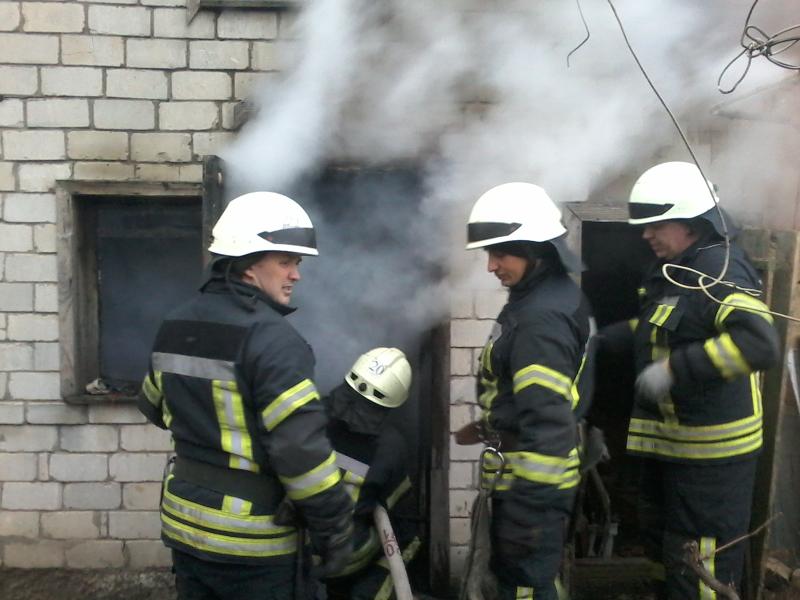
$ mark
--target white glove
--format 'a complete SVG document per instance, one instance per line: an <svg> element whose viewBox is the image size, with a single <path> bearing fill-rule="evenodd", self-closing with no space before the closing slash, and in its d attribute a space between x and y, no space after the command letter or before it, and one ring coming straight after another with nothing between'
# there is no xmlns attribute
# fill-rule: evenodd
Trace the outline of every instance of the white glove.
<svg viewBox="0 0 800 600"><path fill-rule="evenodd" d="M666 399L673 384L674 379L671 373L667 359L662 359L647 366L637 377L635 383L636 396L642 401L642 405L649 407L657 407L660 402Z"/></svg>

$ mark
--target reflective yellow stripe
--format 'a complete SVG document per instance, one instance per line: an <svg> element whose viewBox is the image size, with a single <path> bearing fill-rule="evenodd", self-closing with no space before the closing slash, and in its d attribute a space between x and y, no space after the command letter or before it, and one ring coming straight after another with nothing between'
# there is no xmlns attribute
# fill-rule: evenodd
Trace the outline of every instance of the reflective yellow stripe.
<svg viewBox="0 0 800 600"><path fill-rule="evenodd" d="M231 496L226 495L223 500L222 507L223 511L241 515L249 515L252 510L252 502Z"/></svg>
<svg viewBox="0 0 800 600"><path fill-rule="evenodd" d="M631 418L629 426L629 432L658 436L680 442L686 441L695 443L720 441L733 438L737 438L760 429L762 424L761 410L758 413L735 421L713 425L699 426L683 425L675 423L666 423L649 419Z"/></svg>
<svg viewBox="0 0 800 600"><path fill-rule="evenodd" d="M715 565L714 552L716 549L716 538L703 537L700 539L699 550L701 557L708 556L708 558L703 561L703 565L710 575L715 577ZM699 600L716 600L717 596L715 591L698 578L699 584Z"/></svg>
<svg viewBox="0 0 800 600"><path fill-rule="evenodd" d="M362 569L374 560L375 555L379 551L381 547L376 530L374 528L370 528L367 538L363 544L354 550L349 557L347 565L340 571L336 573L336 577L346 576Z"/></svg>
<svg viewBox="0 0 800 600"><path fill-rule="evenodd" d="M536 384L551 390L565 397L568 401L572 402L571 391L572 382L569 377L555 370L543 365L536 364L532 364L521 369L514 374L513 379L514 386L513 390L515 394L532 385Z"/></svg>
<svg viewBox="0 0 800 600"><path fill-rule="evenodd" d="M572 449L567 457L551 456L533 452L522 451L505 453L506 461L512 465L514 476L533 482L558 486L559 489L566 489L574 487L578 484L580 479L578 470L579 460L577 449Z"/></svg>
<svg viewBox="0 0 800 600"><path fill-rule="evenodd" d="M387 574L374 598L377 600L388 600L392 597L392 593L394 589L391 574ZM416 536L402 552L402 560L406 564L410 563L416 555L421 545L420 539ZM382 557L378 564L385 569L389 570L388 560L386 557Z"/></svg>
<svg viewBox="0 0 800 600"><path fill-rule="evenodd" d="M280 479L287 491L287 495L293 500L301 500L322 492L337 484L341 478L340 471L336 464L336 457L333 451L328 458L315 468L303 474L293 477L289 477L279 476Z"/></svg>
<svg viewBox="0 0 800 600"><path fill-rule="evenodd" d="M516 587L515 594L515 600L534 600L534 591L532 587Z"/></svg>
<svg viewBox="0 0 800 600"><path fill-rule="evenodd" d="M571 385L570 393L572 402L572 409L575 410L580 402L580 392L578 387L580 380L587 358L587 355L584 351L581 361L577 374Z"/></svg>
<svg viewBox="0 0 800 600"><path fill-rule="evenodd" d="M161 371L155 371L156 382L152 381L149 372L144 378L142 386L142 391L148 402L156 408L160 408L162 402L164 397L161 388Z"/></svg>
<svg viewBox="0 0 800 600"><path fill-rule="evenodd" d="M630 328L631 332L635 332L638 326L639 320L638 318L633 318L628 320L628 324Z"/></svg>
<svg viewBox="0 0 800 600"><path fill-rule="evenodd" d="M267 430L271 431L279 424L299 408L315 399L319 399L319 395L313 383L309 379L305 379L291 388L285 391L273 400L266 409L262 411L262 420Z"/></svg>
<svg viewBox="0 0 800 600"><path fill-rule="evenodd" d="M168 537L186 545L208 552L226 555L249 557L266 557L293 554L296 548L296 533L273 539L236 537L217 534L194 528L171 518L162 512L161 514L162 532Z"/></svg>
<svg viewBox="0 0 800 600"><path fill-rule="evenodd" d="M228 467L255 472L261 472L258 464L254 462L252 440L247 428L243 400L235 381L227 380L211 380L212 394L217 421L220 429L220 447L229 454Z"/></svg>
<svg viewBox="0 0 800 600"><path fill-rule="evenodd" d="M491 409L492 403L498 394L497 381L496 379L489 379L485 377L481 377L480 384L482 388L482 392L478 399L480 406L487 411Z"/></svg>
<svg viewBox="0 0 800 600"><path fill-rule="evenodd" d="M479 361L482 368L486 370L489 374L494 375L491 364L491 355L493 348L493 340L489 338L489 340L482 350Z"/></svg>
<svg viewBox="0 0 800 600"><path fill-rule="evenodd" d="M730 379L742 375L750 373L752 370L731 337L728 333L724 333L717 337L708 339L704 344L704 348L711 361L725 379Z"/></svg>
<svg viewBox="0 0 800 600"><path fill-rule="evenodd" d="M481 487L484 489L490 489L495 480L495 476L499 467L499 459L494 455L488 454L484 456L483 467L481 473ZM514 479L513 469L510 463L506 462L503 471L495 485L494 491L500 492L509 490Z"/></svg>
<svg viewBox="0 0 800 600"><path fill-rule="evenodd" d="M674 309L674 305L659 304L653 314L649 320L649 322L657 326L662 327L666 322Z"/></svg>
<svg viewBox="0 0 800 600"><path fill-rule="evenodd" d="M756 314L764 318L768 323L773 324L774 320L771 314L768 313L768 307L761 301L754 297L747 294L736 292L724 298L715 318L715 326L717 330L722 331L724 327L724 322L734 310L740 310Z"/></svg>
<svg viewBox="0 0 800 600"><path fill-rule="evenodd" d="M634 433L629 433L627 441L627 450L668 457L694 459L711 459L731 457L749 453L761 448L763 435L760 426L758 430L740 438L724 441L704 443L684 442L638 435Z"/></svg>
<svg viewBox="0 0 800 600"><path fill-rule="evenodd" d="M763 410L762 404L761 385L761 378L760 373L755 372L750 374L750 384L753 407L754 414L761 414Z"/></svg>
<svg viewBox="0 0 800 600"><path fill-rule="evenodd" d="M411 481L407 475L403 480L394 490L387 498L386 503L389 509L393 508L402 496L411 489Z"/></svg>
<svg viewBox="0 0 800 600"><path fill-rule="evenodd" d="M354 504L357 503L364 480L369 470L369 465L346 455L341 452L336 452L336 464L342 471L342 480L345 490L350 496Z"/></svg>
<svg viewBox="0 0 800 600"><path fill-rule="evenodd" d="M637 290L637 294L640 299L646 295L646 288L644 287L639 287Z"/></svg>

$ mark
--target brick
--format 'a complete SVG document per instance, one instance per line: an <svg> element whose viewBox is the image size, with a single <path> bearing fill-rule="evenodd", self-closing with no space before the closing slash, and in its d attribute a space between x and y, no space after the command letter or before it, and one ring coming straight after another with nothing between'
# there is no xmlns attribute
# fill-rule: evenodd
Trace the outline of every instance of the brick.
<svg viewBox="0 0 800 600"><path fill-rule="evenodd" d="M134 174L134 165L114 162L76 162L74 166L74 175L76 179L83 180L102 180L106 181L117 180L126 180L132 178Z"/></svg>
<svg viewBox="0 0 800 600"><path fill-rule="evenodd" d="M147 181L168 182L200 182L202 179L202 165L181 165L171 164L167 165L157 164L141 164L136 166L136 178Z"/></svg>
<svg viewBox="0 0 800 600"><path fill-rule="evenodd" d="M134 133L131 137L131 155L133 160L141 162L186 162L191 160L191 135L186 133Z"/></svg>
<svg viewBox="0 0 800 600"><path fill-rule="evenodd" d="M42 371L58 371L60 367L60 345L57 343L50 343L38 342L34 344L34 369ZM80 410L80 407L68 407L68 410Z"/></svg>
<svg viewBox="0 0 800 600"><path fill-rule="evenodd" d="M470 515L472 504L477 494L477 490L450 490L449 497L450 517L469 517Z"/></svg>
<svg viewBox="0 0 800 600"><path fill-rule="evenodd" d="M104 131L75 131L67 133L67 156L72 159L107 160L125 160L129 157L128 142L128 134L124 132Z"/></svg>
<svg viewBox="0 0 800 600"><path fill-rule="evenodd" d="M450 443L450 460L455 462L462 461L477 461L483 448L481 444L477 444L468 446L457 445L451 436Z"/></svg>
<svg viewBox="0 0 800 600"><path fill-rule="evenodd" d="M55 35L43 35L24 33L0 33L0 58L4 63L19 64L58 64L59 44L59 38Z"/></svg>
<svg viewBox="0 0 800 600"><path fill-rule="evenodd" d="M279 18L279 36L283 39L297 39L301 34L298 27L298 17L299 13L296 11L285 11L280 13Z"/></svg>
<svg viewBox="0 0 800 600"><path fill-rule="evenodd" d="M108 460L105 454L58 453L53 453L50 458L49 471L52 479L65 482L78 482L103 481L108 477Z"/></svg>
<svg viewBox="0 0 800 600"><path fill-rule="evenodd" d="M200 157L219 153L222 149L232 143L235 138L235 134L228 132L202 132L198 133L194 133L192 137L193 142L192 147L193 153L196 157Z"/></svg>
<svg viewBox="0 0 800 600"><path fill-rule="evenodd" d="M0 403L0 424L21 424L25 422L24 413L25 403L21 402L12 402L5 400ZM0 399L4 398L6 395L8 373L0 373Z"/></svg>
<svg viewBox="0 0 800 600"><path fill-rule="evenodd" d="M0 538L20 537L29 538L37 538L39 535L39 512L17 511L2 511L0 514Z"/></svg>
<svg viewBox="0 0 800 600"><path fill-rule="evenodd" d="M449 469L449 485L451 489L474 489L476 482L473 478L473 464L468 462L458 462L454 463L451 463Z"/></svg>
<svg viewBox="0 0 800 600"><path fill-rule="evenodd" d="M114 69L107 71L106 94L109 97L152 99L166 99L168 95L168 78L164 71L140 69Z"/></svg>
<svg viewBox="0 0 800 600"><path fill-rule="evenodd" d="M458 589L464 572L466 560L468 552L468 546L451 546L449 549L449 557L450 585L451 589Z"/></svg>
<svg viewBox="0 0 800 600"><path fill-rule="evenodd" d="M457 293L450 296L450 314L453 319L469 319L474 318L475 315L473 303L473 297L471 293Z"/></svg>
<svg viewBox="0 0 800 600"><path fill-rule="evenodd" d="M212 102L164 102L159 105L159 122L161 130L204 130L216 128L219 122L219 111L217 105Z"/></svg>
<svg viewBox="0 0 800 600"><path fill-rule="evenodd" d="M0 94L7 95L15 95L28 96L36 94L38 87L37 67L11 66L0 66Z"/></svg>
<svg viewBox="0 0 800 600"><path fill-rule="evenodd" d="M449 536L451 546L467 545L469 543L471 536L471 520L467 518L451 518L449 524Z"/></svg>
<svg viewBox="0 0 800 600"><path fill-rule="evenodd" d="M48 452L54 449L58 440L58 428L47 425L9 425L0 427L0 452Z"/></svg>
<svg viewBox="0 0 800 600"><path fill-rule="evenodd" d="M232 86L231 77L226 73L210 71L181 71L172 74L172 98L178 100L224 100L232 97Z"/></svg>
<svg viewBox="0 0 800 600"><path fill-rule="evenodd" d="M121 66L124 62L124 43L123 38L92 35L63 35L62 40L62 62L67 65L108 66Z"/></svg>
<svg viewBox="0 0 800 600"><path fill-rule="evenodd" d="M83 424L87 422L87 414L86 407L69 405L59 402L43 403L32 403L27 406L26 417L28 422L32 424L51 424L56 425L79 424Z"/></svg>
<svg viewBox="0 0 800 600"><path fill-rule="evenodd" d="M100 4L131 5L140 4L140 0L78 0L81 2L87 2L95 4Z"/></svg>
<svg viewBox="0 0 800 600"><path fill-rule="evenodd" d="M0 342L0 370L5 371L28 371L33 369L33 345L16 343Z"/></svg>
<svg viewBox="0 0 800 600"><path fill-rule="evenodd" d="M6 281L49 281L53 282L57 281L57 261L55 255L39 254L11 254L6 257ZM44 341L51 339L47 337Z"/></svg>
<svg viewBox="0 0 800 600"><path fill-rule="evenodd" d="M37 312L58 312L58 289L56 285L52 284L36 284L34 294L34 310ZM53 232L51 237L55 238L55 226L51 225L37 225L34 229L45 228ZM37 249L43 251L38 240L38 234L34 234L37 240Z"/></svg>
<svg viewBox="0 0 800 600"><path fill-rule="evenodd" d="M6 159L17 160L55 160L65 158L65 145L63 131L21 131L7 130L2 133L2 142Z"/></svg>
<svg viewBox="0 0 800 600"><path fill-rule="evenodd" d="M29 127L85 127L90 124L89 113L89 102L84 99L45 99L41 100L30 100L27 104L27 123ZM64 154L48 155L44 159L65 158ZM63 147L63 138L57 142L59 149Z"/></svg>
<svg viewBox="0 0 800 600"><path fill-rule="evenodd" d="M18 509L25 510L58 510L61 506L61 485L53 482L7 482L3 484L2 508L13 510Z"/></svg>
<svg viewBox="0 0 800 600"><path fill-rule="evenodd" d="M144 100L96 100L94 104L94 118L95 126L99 129L132 129L136 130L153 129L155 125L155 110L152 102Z"/></svg>
<svg viewBox="0 0 800 600"><path fill-rule="evenodd" d="M173 450L170 431L148 425L125 425L120 428L120 449L128 451L163 451L168 452Z"/></svg>
<svg viewBox="0 0 800 600"><path fill-rule="evenodd" d="M54 315L24 314L11 314L8 318L8 339L18 341L52 341L58 339L58 317Z"/></svg>
<svg viewBox="0 0 800 600"><path fill-rule="evenodd" d="M123 485L123 507L128 510L159 510L161 491L161 482L153 482L151 483L132 483Z"/></svg>
<svg viewBox="0 0 800 600"><path fill-rule="evenodd" d="M471 320L453 320L450 325L451 335L451 345L454 347L483 347L486 342L495 322L491 320Z"/></svg>
<svg viewBox="0 0 800 600"><path fill-rule="evenodd" d="M234 109L241 103L237 101L238 102L227 102L222 104L222 127L229 130L235 128Z"/></svg>
<svg viewBox="0 0 800 600"><path fill-rule="evenodd" d="M125 546L129 561L128 566L132 569L146 569L156 567L169 567L172 563L172 557L170 549L165 546L161 541L143 540L131 540L126 542Z"/></svg>
<svg viewBox="0 0 800 600"><path fill-rule="evenodd" d="M33 231L30 225L6 224L0 222L0 251L11 252L27 252L33 250L33 240L32 235ZM4 301L0 298L0 305Z"/></svg>
<svg viewBox="0 0 800 600"><path fill-rule="evenodd" d="M193 69L208 69L241 70L247 69L249 65L249 46L248 42L216 41L190 41L189 46L189 66Z"/></svg>
<svg viewBox="0 0 800 600"><path fill-rule="evenodd" d="M174 7L179 6L181 7L185 6L185 0L140 0L142 5L150 6Z"/></svg>
<svg viewBox="0 0 800 600"><path fill-rule="evenodd" d="M166 39L150 39L144 40L130 39L126 41L127 53L127 59L126 63L128 67L166 69L186 68L187 63L187 42L182 40Z"/></svg>
<svg viewBox="0 0 800 600"><path fill-rule="evenodd" d="M60 429L60 445L63 450L73 452L115 452L118 448L118 432L115 427L107 425L83 425L79 426L67 426Z"/></svg>
<svg viewBox="0 0 800 600"><path fill-rule="evenodd" d="M63 493L64 495L64 508L87 509L118 509L121 505L121 488L120 484L111 482L105 482L101 483L81 483L65 484Z"/></svg>
<svg viewBox="0 0 800 600"><path fill-rule="evenodd" d="M472 364L473 354L472 350L463 348L451 348L450 355L450 375L468 375L472 374Z"/></svg>
<svg viewBox="0 0 800 600"><path fill-rule="evenodd" d="M508 300L508 292L504 290L498 290L496 291L485 291L476 295L475 302L476 316L481 319L495 319L502 309Z"/></svg>
<svg viewBox="0 0 800 600"><path fill-rule="evenodd" d="M278 31L277 14L273 11L234 10L230 9L221 12L217 21L217 34L219 38L252 39L268 39L277 37Z"/></svg>
<svg viewBox="0 0 800 600"><path fill-rule="evenodd" d="M5 200L4 212L3 219L8 222L29 223L54 223L56 216L56 207L55 196L52 194L7 194Z"/></svg>
<svg viewBox="0 0 800 600"><path fill-rule="evenodd" d="M48 163L44 164L21 164L18 171L19 189L25 192L48 192L54 189L56 181L70 179L72 172L72 165L68 163Z"/></svg>
<svg viewBox="0 0 800 600"><path fill-rule="evenodd" d="M38 464L36 454L30 453L0 453L0 481L15 481L22 482L26 481L30 482L35 480L37 476Z"/></svg>
<svg viewBox="0 0 800 600"><path fill-rule="evenodd" d="M0 5L0 31L12 31L18 28L21 21L19 4L15 2L2 2Z"/></svg>
<svg viewBox="0 0 800 600"><path fill-rule="evenodd" d="M90 67L43 67L41 71L42 85L42 93L49 96L75 96L86 97L103 95L103 77L102 69Z"/></svg>
<svg viewBox="0 0 800 600"><path fill-rule="evenodd" d="M41 529L43 538L60 539L94 539L100 536L100 514L88 511L58 511L50 513L42 513L41 518Z"/></svg>
<svg viewBox="0 0 800 600"><path fill-rule="evenodd" d="M452 377L450 381L450 400L451 404L470 404L477 402L477 395L474 377Z"/></svg>
<svg viewBox="0 0 800 600"><path fill-rule="evenodd" d="M59 32L68 33L81 32L84 28L85 20L84 9L82 5L63 2L24 2L22 6L23 24L23 30L29 32Z"/></svg>
<svg viewBox="0 0 800 600"><path fill-rule="evenodd" d="M122 539L159 539L161 530L160 517L159 511L120 511L120 512L109 512L109 536L113 538Z"/></svg>
<svg viewBox="0 0 800 600"><path fill-rule="evenodd" d="M112 404L102 404L89 406L89 423L111 423L115 424L124 423L145 423L146 419L135 405L127 404L114 405Z"/></svg>
<svg viewBox="0 0 800 600"><path fill-rule="evenodd" d="M154 9L154 37L161 38L180 38L213 39L215 35L215 19L213 12L200 12L193 19L191 23L186 24L186 10L182 8L175 9L167 8Z"/></svg>
<svg viewBox="0 0 800 600"><path fill-rule="evenodd" d="M56 568L64 566L64 550L63 543L55 541L44 541L38 540L25 543L19 542L10 542L5 545L3 555L3 566L9 568Z"/></svg>
<svg viewBox="0 0 800 600"><path fill-rule="evenodd" d="M455 405L450 407L449 415L450 431L453 432L457 431L466 425L474 421L476 416L473 411L473 407L469 405Z"/></svg>
<svg viewBox="0 0 800 600"><path fill-rule="evenodd" d="M123 542L118 540L93 540L74 545L65 551L66 564L69 568L84 569L92 569L119 568L124 565Z"/></svg>
<svg viewBox="0 0 800 600"><path fill-rule="evenodd" d="M275 42L254 42L252 52L252 69L258 71L277 71L281 69L280 53L281 45Z"/></svg>
<svg viewBox="0 0 800 600"><path fill-rule="evenodd" d="M150 23L151 19L150 10L143 7L127 7L90 5L88 11L88 24L90 32L96 34L106 34L128 36L149 36L151 32Z"/></svg>
<svg viewBox="0 0 800 600"><path fill-rule="evenodd" d="M14 372L9 375L8 392L14 399L21 400L53 400L61 398L60 379L60 373L38 372Z"/></svg>
<svg viewBox="0 0 800 600"><path fill-rule="evenodd" d="M24 118L23 103L20 99L6 98L0 100L0 127L20 127L24 126Z"/></svg>
<svg viewBox="0 0 800 600"><path fill-rule="evenodd" d="M167 455L163 453L120 453L111 456L109 465L111 477L116 481L126 482L161 481L167 460Z"/></svg>
<svg viewBox="0 0 800 600"><path fill-rule="evenodd" d="M0 162L0 191L8 191L16 189L16 179L13 168L15 163L7 162Z"/></svg>
<svg viewBox="0 0 800 600"><path fill-rule="evenodd" d="M278 74L271 72L249 72L245 73L235 73L235 98L242 100L254 97L259 94L259 90L263 90L266 86L277 81Z"/></svg>

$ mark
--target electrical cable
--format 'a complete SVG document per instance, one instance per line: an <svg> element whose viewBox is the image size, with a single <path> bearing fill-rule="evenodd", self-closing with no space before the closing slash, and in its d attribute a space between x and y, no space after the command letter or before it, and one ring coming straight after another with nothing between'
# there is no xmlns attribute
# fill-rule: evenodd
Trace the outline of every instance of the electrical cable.
<svg viewBox="0 0 800 600"><path fill-rule="evenodd" d="M762 296L761 290L745 288L723 279L728 270L730 262L731 247L730 236L725 216L719 205L719 201L714 191L713 186L705 174L688 140L675 116L649 76L632 46L620 17L612 0L607 0L629 51L645 79L667 113L678 132L694 163L703 178L720 219L725 248L725 257L720 274L715 277L683 265L668 262L662 265L662 274L667 281L679 288L696 291L701 291L718 305L737 306L715 298L708 290L717 285L724 285L753 296ZM692 273L698 276L697 285L686 284L678 281L669 274L669 269ZM761 310L748 307L749 311L765 313L798 322L800 319L784 314L765 309ZM748 20L758 1L755 0L748 15Z"/></svg>
<svg viewBox="0 0 800 600"><path fill-rule="evenodd" d="M718 78L717 83L718 90L723 94L729 94L735 91L749 72L753 59L762 56L775 65L785 69L800 71L800 65L779 60L775 56L787 51L800 42L800 24L788 27L770 36L762 29L749 23L759 0L754 0L747 15L741 37L740 42L742 49L723 69ZM734 64L743 56L747 59L742 73L732 86L726 89L722 85L722 80Z"/></svg>
<svg viewBox="0 0 800 600"><path fill-rule="evenodd" d="M570 57L576 52L585 44L590 40L591 34L585 17L582 8L580 0L576 0L577 7L586 33L586 37L572 50L568 54L566 58L568 69L570 66Z"/></svg>

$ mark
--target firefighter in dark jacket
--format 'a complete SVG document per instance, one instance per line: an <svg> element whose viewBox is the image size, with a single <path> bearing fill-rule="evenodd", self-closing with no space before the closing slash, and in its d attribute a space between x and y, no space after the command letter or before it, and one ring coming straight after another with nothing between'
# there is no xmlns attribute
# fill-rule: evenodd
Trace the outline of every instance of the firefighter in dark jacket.
<svg viewBox="0 0 800 600"><path fill-rule="evenodd" d="M294 310L289 304L302 255L317 255L313 226L306 212L291 199L276 193L256 192L233 199L213 228L211 275L196 297L170 313L158 331L138 407L152 423L171 430L177 460L164 482L161 504L162 540L172 549L178 598L190 600L291 598L296 580L297 529L274 522L277 507L286 496L303 518L315 550L322 558L320 576L341 569L352 548L352 502L343 484L334 453L325 434L327 419L313 380L314 357L308 344L283 317Z"/></svg>
<svg viewBox="0 0 800 600"><path fill-rule="evenodd" d="M484 248L488 254L488 268L511 293L481 354L478 392L486 438L499 442L506 466L494 489L491 528L492 548L491 569L498 579L501 599L557 599L556 585L567 524L579 478L577 422L586 410L591 392L592 351L590 341L593 321L587 301L567 272L579 270L579 262L567 247L560 211L541 187L527 183L507 183L489 190L475 203L469 219L467 249ZM482 475L484 485L488 485L495 473L488 467Z"/></svg>
<svg viewBox="0 0 800 600"><path fill-rule="evenodd" d="M337 455L337 463L342 471L344 484L354 503L354 551L347 565L325 581L328 600L387 600L392 597L394 586L373 517L375 507L379 504L387 509L405 564L413 559L420 545L413 522L402 517L397 510L397 503L408 497L411 486L407 465L408 455L406 442L400 432L385 421L390 411L403 405L408 398L412 377L411 368L403 352L396 348L374 348L358 358L342 383L323 400L330 419L327 431Z"/></svg>
<svg viewBox="0 0 800 600"><path fill-rule="evenodd" d="M685 543L697 542L707 570L725 585L740 586L746 543L739 543L717 554L715 549L748 532L757 455L762 445L762 409L759 372L774 365L778 357L778 342L771 315L760 298L761 281L742 250L732 241L724 282L709 288L706 293L696 287L719 276L725 263L724 221L716 207L716 194L695 165L681 161L659 164L646 171L633 186L628 207L631 224L644 226L643 235L658 259L642 281L638 319L613 325L604 330L604 347L621 350L632 347L636 372L636 395L627 441L627 451L643 458L640 518L649 557L665 566L665 596L670 599L716 598L716 594L683 563ZM666 280L662 269L666 263L686 268L666 268L678 286Z"/></svg>

